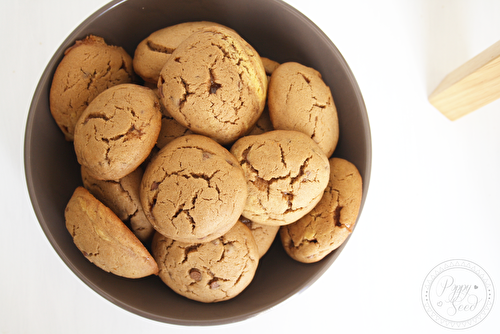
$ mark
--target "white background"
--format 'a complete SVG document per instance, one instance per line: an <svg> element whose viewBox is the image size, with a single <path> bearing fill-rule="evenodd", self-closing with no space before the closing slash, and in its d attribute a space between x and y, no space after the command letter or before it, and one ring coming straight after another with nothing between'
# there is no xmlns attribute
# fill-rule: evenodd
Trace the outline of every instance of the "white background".
<svg viewBox="0 0 500 334"><path fill-rule="evenodd" d="M177 326L155 322L130 313L107 301L85 285L67 268L54 251L38 224L29 200L24 174L23 150L25 125L31 99L43 70L63 40L88 16L106 4L106 0L69 1L65 0L2 0L0 15L2 79L0 83L0 111L2 118L0 150L1 163L0 302L0 333L219 333L291 333L320 331L330 333L369 332L404 333L453 333L432 321L424 311L420 296L423 280L435 265L453 258L467 259L480 265L491 277L500 295L500 220L498 205L500 201L500 101L496 101L454 122L448 120L428 103L427 97L445 75L500 39L500 0L391 0L370 1L291 0L287 1L317 24L330 38L346 59L360 86L368 111L373 139L373 164L368 197L358 225L349 243L332 267L309 289L264 313L241 323L207 328ZM500 296L484 321L463 333L494 333L500 329Z"/></svg>

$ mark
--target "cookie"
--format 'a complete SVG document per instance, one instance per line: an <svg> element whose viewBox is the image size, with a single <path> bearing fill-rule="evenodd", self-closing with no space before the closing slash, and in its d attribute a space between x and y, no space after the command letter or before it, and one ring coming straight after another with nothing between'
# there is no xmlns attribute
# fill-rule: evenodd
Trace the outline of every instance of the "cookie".
<svg viewBox="0 0 500 334"><path fill-rule="evenodd" d="M259 258L257 246L249 229L242 222L237 222L232 229L222 236L209 242L201 243L188 243L176 241L156 233L153 240L152 253L159 266L159 276L165 284L178 294L193 300L206 303L220 302L231 299L241 293L251 282L258 266Z"/></svg>
<svg viewBox="0 0 500 334"><path fill-rule="evenodd" d="M101 180L118 180L135 170L148 156L155 144L161 128L161 116L159 100L151 89L133 84L122 84L108 89L97 96L89 105L76 124L74 142L75 151L79 163L87 168L94 177Z"/></svg>
<svg viewBox="0 0 500 334"><path fill-rule="evenodd" d="M143 171L141 166L131 173L118 180L98 180L91 175L86 167L82 166L81 171L82 179L84 187L95 197L114 212L132 231L141 242L148 244L151 240L154 233L154 229L146 217L142 208L139 194Z"/></svg>
<svg viewBox="0 0 500 334"><path fill-rule="evenodd" d="M88 260L100 268L116 275L129 278L140 278L158 273L158 267L154 259L139 240L112 211L93 196L83 187L77 187L67 205L65 211L66 228L71 235L76 246Z"/></svg>
<svg viewBox="0 0 500 334"><path fill-rule="evenodd" d="M160 149L167 145L171 141L179 137L190 134L193 134L193 132L178 122L163 108L162 109L161 128L158 139L156 145Z"/></svg>
<svg viewBox="0 0 500 334"><path fill-rule="evenodd" d="M261 115L250 132L249 131L248 135L256 135L260 134L274 130L270 117L269 112L267 107L265 107Z"/></svg>
<svg viewBox="0 0 500 334"><path fill-rule="evenodd" d="M68 142L73 140L75 126L79 118L85 109L95 97L108 88L119 84L133 82L134 78L132 59L122 47L107 45L103 38L91 35L82 40L76 41L74 45L67 49L53 76L49 97L51 114Z"/></svg>
<svg viewBox="0 0 500 334"><path fill-rule="evenodd" d="M269 76L271 76L274 71L274 70L281 64L277 62L270 59L266 57L261 57L262 62L264 66L266 74Z"/></svg>
<svg viewBox="0 0 500 334"><path fill-rule="evenodd" d="M158 85L161 101L171 116L181 124L195 133L207 136L224 145L229 144L248 132L260 116L264 108L267 91L267 79L261 59L255 50L246 41L233 31L222 27L209 27L194 33L180 44L166 62L160 74Z"/></svg>
<svg viewBox="0 0 500 334"><path fill-rule="evenodd" d="M203 28L213 26L222 26L214 22L202 21L197 22L186 22L171 26L155 31L139 43L135 50L133 61L134 71L146 82L150 82L156 85L158 81L160 72L166 61L181 42L195 32Z"/></svg>
<svg viewBox="0 0 500 334"><path fill-rule="evenodd" d="M329 158L332 154L338 142L339 134L339 128L337 112L330 89L322 79L321 74L316 70L294 62L280 64L271 75L268 94L268 105L272 124L275 129L292 130L303 132L315 141Z"/></svg>
<svg viewBox="0 0 500 334"><path fill-rule="evenodd" d="M298 220L313 208L321 198L328 183L330 167L327 157L313 140L301 132L282 130L275 130L260 135L241 137L231 148L231 152L236 158L245 172L247 181L248 197L242 215L253 222L266 225L286 225Z"/></svg>
<svg viewBox="0 0 500 334"><path fill-rule="evenodd" d="M163 106L160 102L160 109L162 113L161 123L161 127L159 135L156 143L156 147L160 149L167 145L171 141L179 137L193 133L192 131L182 125L173 118ZM158 92L158 88L154 86L153 90L159 97Z"/></svg>
<svg viewBox="0 0 500 334"><path fill-rule="evenodd" d="M265 255L271 246L278 233L280 226L276 226L264 225L255 223L248 219L241 217L240 222L244 223L251 231L255 241L258 247L259 254L259 258Z"/></svg>
<svg viewBox="0 0 500 334"><path fill-rule="evenodd" d="M352 232L358 216L362 195L362 179L357 169L352 163L340 158L331 158L330 163L330 180L321 200L313 210L297 222L280 228L280 237L285 251L295 260L306 263L311 263L319 261L341 245Z"/></svg>
<svg viewBox="0 0 500 334"><path fill-rule="evenodd" d="M155 229L162 234L172 239L185 242L200 242L212 240L227 232L237 221L243 209L247 195L246 183L243 170L229 151L208 137L197 135L187 135L174 140L161 149L146 168L141 185L141 203L147 217Z"/></svg>

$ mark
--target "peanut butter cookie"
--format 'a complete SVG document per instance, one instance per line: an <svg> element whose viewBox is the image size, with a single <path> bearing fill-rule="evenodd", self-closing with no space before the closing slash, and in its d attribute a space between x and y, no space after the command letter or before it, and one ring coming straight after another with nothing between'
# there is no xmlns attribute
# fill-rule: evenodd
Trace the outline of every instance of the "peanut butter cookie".
<svg viewBox="0 0 500 334"><path fill-rule="evenodd" d="M319 261L341 245L352 232L358 216L362 195L362 179L357 169L352 163L340 158L331 158L330 179L322 199L312 211L295 223L280 228L280 235L283 246L287 253L295 260L306 263L311 263Z"/></svg>
<svg viewBox="0 0 500 334"><path fill-rule="evenodd" d="M268 94L268 104L271 120L275 129L292 130L303 132L315 141L329 158L334 151L339 137L339 129L337 112L330 89L324 82L319 72L311 68L295 62L282 63L275 69L271 76Z"/></svg>
<svg viewBox="0 0 500 334"><path fill-rule="evenodd" d="M274 130L269 114L269 110L268 109L266 105L261 115L252 129L249 133L248 135L256 135L260 134Z"/></svg>
<svg viewBox="0 0 500 334"><path fill-rule="evenodd" d="M217 238L228 231L237 221L244 207L247 194L246 183L243 170L234 157L224 147L207 137L199 135L187 135L173 140L158 152L146 169L141 183L141 202L147 217L155 229L162 234L172 239L185 242L203 242Z"/></svg>
<svg viewBox="0 0 500 334"><path fill-rule="evenodd" d="M280 64L277 62L270 59L266 57L261 57L262 62L264 66L266 74L269 76L271 76L274 71Z"/></svg>
<svg viewBox="0 0 500 334"><path fill-rule="evenodd" d="M167 60L178 45L193 33L203 28L216 25L222 26L216 23L205 21L197 22L186 22L171 26L155 31L142 41L138 45L135 51L133 62L135 72L145 81L157 84L161 70Z"/></svg>
<svg viewBox="0 0 500 334"><path fill-rule="evenodd" d="M154 259L139 240L112 211L93 196L83 187L78 187L74 192L65 209L66 228L73 238L74 243L87 259L103 270L119 276L130 278L139 278L158 273L158 267Z"/></svg>
<svg viewBox="0 0 500 334"><path fill-rule="evenodd" d="M156 233L153 239L152 252L159 266L159 276L167 286L177 293L190 299L206 303L218 302L234 298L250 284L255 274L259 260L257 246L249 229L242 222L237 222L232 229L220 237L209 242L201 243L187 243L173 240Z"/></svg>
<svg viewBox="0 0 500 334"><path fill-rule="evenodd" d="M193 134L193 132L176 121L168 112L164 106L160 102L160 109L162 113L161 123L161 127L157 142L156 143L157 148L161 149L173 140L184 135ZM158 93L158 89L156 86L153 90L159 97Z"/></svg>
<svg viewBox="0 0 500 334"><path fill-rule="evenodd" d="M259 258L260 258L267 253L278 233L280 226L276 226L264 225L255 223L248 219L241 217L240 220L243 223L250 229L258 247L259 253Z"/></svg>
<svg viewBox="0 0 500 334"><path fill-rule="evenodd" d="M161 128L161 116L159 100L151 89L133 84L123 84L106 89L92 101L82 115L76 125L74 143L76 155L79 163L87 168L95 178L103 180L117 180L134 171L148 156L155 144Z"/></svg>
<svg viewBox="0 0 500 334"><path fill-rule="evenodd" d="M161 100L169 113L180 123L194 132L210 137L223 145L229 144L248 132L260 116L264 108L267 91L267 80L264 68L260 57L254 49L234 31L220 27L213 26L194 33L182 42L171 55L162 69L158 83Z"/></svg>
<svg viewBox="0 0 500 334"><path fill-rule="evenodd" d="M245 172L247 181L248 195L247 201L242 215L253 222L265 225L286 225L298 220L313 208L321 198L328 182L330 167L327 157L313 140L301 132L282 130L276 130L259 135L242 137L231 147L231 152L235 156Z"/></svg>
<svg viewBox="0 0 500 334"><path fill-rule="evenodd" d="M50 92L50 110L54 119L68 141L73 140L75 126L79 118L85 109L95 97L108 88L119 84L133 82L134 78L132 59L123 48L106 44L103 38L91 35L82 40L76 41L74 45L66 50L63 57L54 74Z"/></svg>
<svg viewBox="0 0 500 334"><path fill-rule="evenodd" d="M154 229L146 217L142 208L140 201L140 185L144 171L139 167L133 172L118 180L98 180L91 175L86 167L82 166L81 171L83 184L86 189L101 202L108 207L128 226L140 241L146 244L150 242L154 233Z"/></svg>

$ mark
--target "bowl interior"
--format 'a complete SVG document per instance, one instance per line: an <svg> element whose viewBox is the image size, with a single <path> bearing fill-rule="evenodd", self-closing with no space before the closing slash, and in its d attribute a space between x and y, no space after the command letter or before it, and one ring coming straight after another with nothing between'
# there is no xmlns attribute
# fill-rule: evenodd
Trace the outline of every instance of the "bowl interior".
<svg viewBox="0 0 500 334"><path fill-rule="evenodd" d="M234 299L216 304L205 304L189 300L174 293L156 277L132 280L106 273L89 262L77 249L65 227L64 209L75 188L82 183L72 143L67 142L52 118L49 108L49 91L53 74L67 47L91 33L103 37L107 43L122 46L132 56L138 43L154 31L170 25L188 21L206 20L221 23L234 29L263 56L279 62L295 61L317 69L331 89L338 110L340 126L340 140L334 156L345 158L357 166L363 178L363 205L368 189L371 166L371 140L368 119L361 93L348 66L337 49L318 27L292 7L278 0L129 0L111 2L96 12L71 33L53 56L42 76L35 92L30 109L25 133L25 166L27 185L34 210L43 230L59 256L81 280L102 296L120 307L153 320L182 325L211 325L228 323L246 319L272 307L312 284L334 261L347 243L316 264L303 264L290 259L283 250L278 237L270 250L262 259L255 277L250 286Z"/></svg>

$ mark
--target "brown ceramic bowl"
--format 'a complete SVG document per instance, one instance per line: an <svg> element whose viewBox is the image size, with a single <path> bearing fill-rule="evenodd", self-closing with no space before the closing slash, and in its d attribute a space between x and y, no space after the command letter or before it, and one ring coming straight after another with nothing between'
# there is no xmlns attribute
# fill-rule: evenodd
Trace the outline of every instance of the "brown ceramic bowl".
<svg viewBox="0 0 500 334"><path fill-rule="evenodd" d="M359 169L364 181L362 206L368 190L371 166L371 141L369 123L363 99L355 79L343 57L334 45L318 27L294 8L278 0L115 0L94 13L70 34L51 59L41 78L34 95L28 116L25 138L25 169L28 189L34 210L43 230L55 250L75 275L100 295L122 308L146 318L168 323L186 325L212 325L236 322L256 315L280 303L309 286L329 268L342 251L346 243L317 264L303 264L290 259L282 249L278 237L268 253L262 258L254 280L240 295L231 300L213 304L205 304L189 300L174 293L157 276L137 280L125 279L105 272L89 262L74 245L71 237L65 228L64 209L74 189L81 184L80 173L72 143L67 142L52 118L49 109L49 91L53 74L66 49L79 39L91 34L102 36L109 44L123 46L132 56L138 43L152 32L167 26L187 21L206 20L218 22L234 29L253 46L261 55L280 62L295 61L319 70L332 92L339 113L340 133L339 145L334 154L353 162Z"/></svg>

